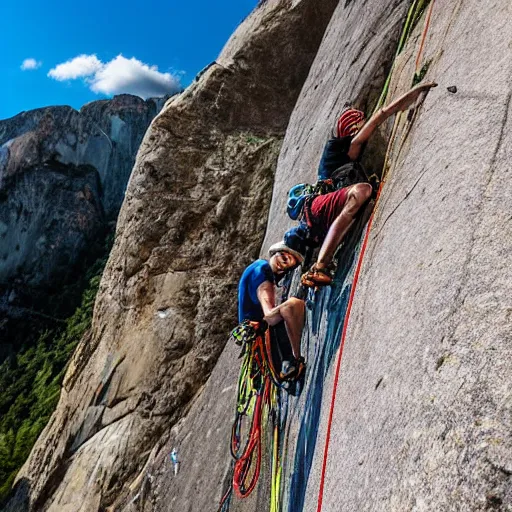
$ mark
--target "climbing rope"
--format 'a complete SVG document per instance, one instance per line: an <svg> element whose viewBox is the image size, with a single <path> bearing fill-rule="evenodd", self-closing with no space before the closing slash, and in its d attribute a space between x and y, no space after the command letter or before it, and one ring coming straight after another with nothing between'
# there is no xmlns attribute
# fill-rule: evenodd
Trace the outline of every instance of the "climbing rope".
<svg viewBox="0 0 512 512"><path fill-rule="evenodd" d="M280 508L280 487L282 469L281 464L281 437L280 426L281 416L280 397L278 388L276 386L272 386L271 393L271 410L273 426L273 435L271 467L271 483L270 506L270 512L279 512Z"/></svg>
<svg viewBox="0 0 512 512"><path fill-rule="evenodd" d="M272 420L273 436L272 458L271 463L272 471L271 512L279 512L281 467L280 460L280 419L279 386L274 383L275 375L272 375L271 366L268 362L264 338L269 338L268 329L264 335L260 331L252 341L243 345L244 354L238 381L236 416L232 427L230 449L234 460L232 482L219 503L219 512L227 512L233 490L239 498L246 498L252 493L258 481L261 468L262 450L262 439L263 425ZM246 443L242 450L242 425L244 418L252 417ZM259 326L254 327L258 332Z"/></svg>
<svg viewBox="0 0 512 512"><path fill-rule="evenodd" d="M270 382L268 378L265 381L263 392L258 391L248 442L243 452L235 463L233 477L233 489L239 498L244 498L250 495L255 487L259 477L261 465L261 421L263 409L263 401L268 401L268 397L270 390ZM250 468L254 468L252 472Z"/></svg>
<svg viewBox="0 0 512 512"><path fill-rule="evenodd" d="M421 69L421 62L423 55L424 46L430 23L433 8L435 0L431 0L425 22L420 45L417 56L415 66L415 77L420 77Z"/></svg>
<svg viewBox="0 0 512 512"><path fill-rule="evenodd" d="M322 469L318 499L317 511L320 512L322 509L322 505L325 479L327 464L328 451L331 434L332 422L338 384L342 357L351 310L354 296L364 255L367 245L369 235L374 216L375 210L374 210L368 222L364 239L358 261L351 289L345 318L343 328L341 342L337 357L335 375L327 428L326 439L322 464ZM383 183L381 181L377 195L376 204L378 201Z"/></svg>
<svg viewBox="0 0 512 512"><path fill-rule="evenodd" d="M237 393L237 405L235 419L232 427L231 446L231 453L234 459L237 459L241 443L241 430L242 422L244 417L253 415L257 399L257 395L261 386L260 382L255 384L255 380L261 378L261 373L258 365L253 364L256 360L254 350L244 345L245 355L241 367L239 378Z"/></svg>
<svg viewBox="0 0 512 512"><path fill-rule="evenodd" d="M423 93L418 99L416 104L412 111L408 112L413 115L407 117L407 125L401 136L395 156L393 152L396 142L399 127L404 113L400 112L396 115L385 158L382 176L382 181L384 181L390 166L389 163L391 159L396 161L402 150L406 140L415 121L418 109L417 107L424 99L427 93ZM434 4L436 0L431 0L430 3L422 33L420 45L416 58L414 76L412 82L413 87L423 79L426 70L425 66L421 66L425 42L427 36ZM417 12L413 17L416 18L423 13L425 7L424 2L420 2L415 8Z"/></svg>
<svg viewBox="0 0 512 512"><path fill-rule="evenodd" d="M410 34L419 17L423 11L425 0L414 0L408 12L402 33L399 40L391 68L386 79L384 86L376 106L375 111L382 107L386 99L389 89L392 74L393 74L395 63L398 56L403 50Z"/></svg>
<svg viewBox="0 0 512 512"><path fill-rule="evenodd" d="M326 435L317 505L317 512L322 512L323 499L330 441L331 437L332 423L339 379L344 346L346 339L352 306L363 261L374 217L388 170L391 150L395 143L401 116L397 114L387 150L381 182L378 190L374 208L367 225L357 264L351 289L343 327L340 346L337 356L334 381L328 420ZM425 0L416 0L410 7L395 57L401 52L415 22L422 13L425 6ZM434 1L431 0L424 27L418 55L416 61L415 78L421 70L420 66L424 45L430 22ZM384 88L377 104L376 110L381 107L385 100L388 92L391 77L394 67L394 63L385 83Z"/></svg>

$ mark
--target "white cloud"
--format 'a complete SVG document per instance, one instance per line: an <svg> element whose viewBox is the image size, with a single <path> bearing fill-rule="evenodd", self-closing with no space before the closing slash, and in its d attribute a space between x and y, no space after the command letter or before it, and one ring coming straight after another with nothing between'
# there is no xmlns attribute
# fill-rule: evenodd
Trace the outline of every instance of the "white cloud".
<svg viewBox="0 0 512 512"><path fill-rule="evenodd" d="M96 72L101 69L103 65L96 55L87 55L83 54L57 66L49 71L48 76L57 80L62 81L82 77L86 77L92 75Z"/></svg>
<svg viewBox="0 0 512 512"><path fill-rule="evenodd" d="M102 69L98 71L90 81L92 90L97 93L112 94L125 92L137 95L146 98L153 96L161 96L165 94L177 92L180 88L179 79L170 73L161 73L156 66L149 66L134 58L128 59L119 54L116 58L104 65Z"/></svg>
<svg viewBox="0 0 512 512"><path fill-rule="evenodd" d="M94 55L82 55L58 65L49 72L48 76L57 80L64 80L84 77L86 82L92 91L109 95L113 94L126 93L137 95L145 99L149 97L175 93L180 90L180 82L178 77L170 73L161 73L156 66L150 66L134 58L128 59L120 55L107 63L103 63Z"/></svg>
<svg viewBox="0 0 512 512"><path fill-rule="evenodd" d="M33 58L28 58L23 61L23 62L20 67L21 70L31 70L38 69L42 64L42 62L37 60Z"/></svg>

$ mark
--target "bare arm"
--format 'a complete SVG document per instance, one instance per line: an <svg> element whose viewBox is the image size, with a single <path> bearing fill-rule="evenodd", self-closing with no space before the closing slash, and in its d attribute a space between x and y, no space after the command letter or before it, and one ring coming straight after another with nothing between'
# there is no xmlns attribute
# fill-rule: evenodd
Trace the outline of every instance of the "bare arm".
<svg viewBox="0 0 512 512"><path fill-rule="evenodd" d="M275 289L273 284L269 281L265 281L258 287L257 292L257 296L263 310L264 316L265 321L270 325L275 325L281 321L282 317L279 311L279 307L275 305Z"/></svg>
<svg viewBox="0 0 512 512"><path fill-rule="evenodd" d="M375 112L353 139L351 143L348 155L351 160L356 160L360 154L362 146L371 136L376 128L392 115L400 111L406 110L409 106L413 104L422 93L426 94L432 87L436 87L438 83L432 82L428 82L416 86L409 91L393 101L387 106L382 108Z"/></svg>
<svg viewBox="0 0 512 512"><path fill-rule="evenodd" d="M273 283L269 281L264 281L257 289L257 296L259 301L261 305L265 316L272 311L275 307L275 291Z"/></svg>

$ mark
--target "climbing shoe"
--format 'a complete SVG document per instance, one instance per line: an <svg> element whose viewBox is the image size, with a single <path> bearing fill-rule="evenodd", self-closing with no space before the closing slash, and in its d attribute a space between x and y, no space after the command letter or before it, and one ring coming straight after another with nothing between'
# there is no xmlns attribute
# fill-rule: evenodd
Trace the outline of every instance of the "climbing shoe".
<svg viewBox="0 0 512 512"><path fill-rule="evenodd" d="M325 268L318 268L315 263L309 271L302 275L301 280L301 284L308 287L317 287L327 286L331 284L333 279L332 275L332 271L329 267Z"/></svg>
<svg viewBox="0 0 512 512"><path fill-rule="evenodd" d="M282 368L280 374L280 379L285 381L296 380L300 378L305 369L306 365L304 358L301 356L297 358L293 358L291 361L286 360L282 362Z"/></svg>

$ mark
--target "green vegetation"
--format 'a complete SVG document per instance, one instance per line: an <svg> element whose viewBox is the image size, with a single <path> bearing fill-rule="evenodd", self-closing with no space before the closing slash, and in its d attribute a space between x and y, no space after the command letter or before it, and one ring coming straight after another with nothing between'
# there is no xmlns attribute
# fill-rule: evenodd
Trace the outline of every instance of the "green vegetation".
<svg viewBox="0 0 512 512"><path fill-rule="evenodd" d="M246 137L246 141L248 144L257 145L261 144L266 141L266 139L252 135L247 135Z"/></svg>
<svg viewBox="0 0 512 512"><path fill-rule="evenodd" d="M426 74L432 61L433 60L430 60L426 62L418 73L415 73L412 85L414 86L418 84L422 81Z"/></svg>
<svg viewBox="0 0 512 512"><path fill-rule="evenodd" d="M34 345L23 348L16 354L5 360L0 366L0 388L2 392L0 396L0 502L6 498L12 486L15 476L25 461L39 435L47 423L59 400L61 384L69 360L76 346L86 331L90 328L94 304L100 281L112 242L113 237L109 237L106 243L105 256L97 260L88 271L86 277L87 286L83 292L80 305L62 327L42 332Z"/></svg>

